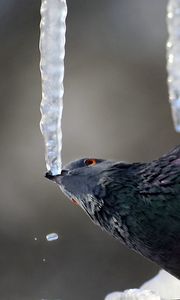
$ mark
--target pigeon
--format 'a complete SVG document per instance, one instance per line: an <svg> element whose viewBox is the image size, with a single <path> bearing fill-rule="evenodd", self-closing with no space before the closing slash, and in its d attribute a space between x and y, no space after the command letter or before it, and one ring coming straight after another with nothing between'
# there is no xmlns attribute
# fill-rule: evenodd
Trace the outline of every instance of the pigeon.
<svg viewBox="0 0 180 300"><path fill-rule="evenodd" d="M47 178L56 182L66 196L81 207L87 214L93 222L109 233L123 244L157 264L171 274L180 280L180 146L178 146L158 159L145 163L127 163L125 162L92 158L85 158L74 161L66 165L62 170L61 174L53 176L50 171L45 174Z"/></svg>

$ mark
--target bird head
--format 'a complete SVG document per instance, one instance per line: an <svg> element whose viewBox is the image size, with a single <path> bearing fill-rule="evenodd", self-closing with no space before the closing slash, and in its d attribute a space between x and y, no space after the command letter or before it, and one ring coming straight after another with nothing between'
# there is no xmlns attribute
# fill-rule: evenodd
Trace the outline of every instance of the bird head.
<svg viewBox="0 0 180 300"><path fill-rule="evenodd" d="M103 195L104 191L103 186L103 179L105 182L106 170L115 162L101 159L87 158L74 161L64 166L64 167L59 175L53 176L50 172L46 173L46 177L51 180L57 183L65 195L73 201L79 205L87 212L90 217L93 217L94 213L102 208L103 204Z"/></svg>

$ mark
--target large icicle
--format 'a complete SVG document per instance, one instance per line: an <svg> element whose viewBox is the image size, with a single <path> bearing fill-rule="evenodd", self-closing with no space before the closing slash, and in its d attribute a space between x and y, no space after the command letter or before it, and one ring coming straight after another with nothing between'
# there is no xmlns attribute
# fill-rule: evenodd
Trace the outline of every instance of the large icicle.
<svg viewBox="0 0 180 300"><path fill-rule="evenodd" d="M40 38L40 51L41 55L40 66L42 81L42 95L41 110L42 118L40 123L40 127L45 140L46 162L47 170L51 171L52 175L56 175L60 173L62 164L61 160L62 138L61 124L63 105L63 98L64 90L63 86L64 72L65 40L66 25L65 23L67 12L66 0L42 0L41 11Z"/></svg>
<svg viewBox="0 0 180 300"><path fill-rule="evenodd" d="M175 128L177 132L180 132L180 0L169 0L167 8L167 21L169 34L169 38L167 44L167 62L168 78L169 94L169 98L172 110L172 112L174 123Z"/></svg>

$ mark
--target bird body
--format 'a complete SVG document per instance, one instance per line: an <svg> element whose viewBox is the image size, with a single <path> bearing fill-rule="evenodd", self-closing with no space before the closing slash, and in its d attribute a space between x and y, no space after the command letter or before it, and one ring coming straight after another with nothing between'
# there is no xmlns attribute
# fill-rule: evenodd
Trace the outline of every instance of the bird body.
<svg viewBox="0 0 180 300"><path fill-rule="evenodd" d="M90 159L86 158L75 161L65 166L65 167L60 175L54 176L47 173L46 177L55 181L66 195L72 200L76 201L86 212L95 223L99 225L130 248L155 262L160 266L175 276L180 279L180 145L159 159L146 163L134 163L130 164L122 162L117 162L109 160L95 159Z"/></svg>

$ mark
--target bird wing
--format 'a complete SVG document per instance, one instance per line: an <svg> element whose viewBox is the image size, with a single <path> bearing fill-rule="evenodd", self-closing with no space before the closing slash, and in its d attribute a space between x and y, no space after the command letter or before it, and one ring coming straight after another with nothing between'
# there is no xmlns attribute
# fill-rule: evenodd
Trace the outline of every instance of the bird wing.
<svg viewBox="0 0 180 300"><path fill-rule="evenodd" d="M164 155L159 159L143 165L142 166L139 173L140 178L138 186L141 195L160 195L168 198L168 195L172 197L174 195L180 199L180 146L178 146L168 153Z"/></svg>

